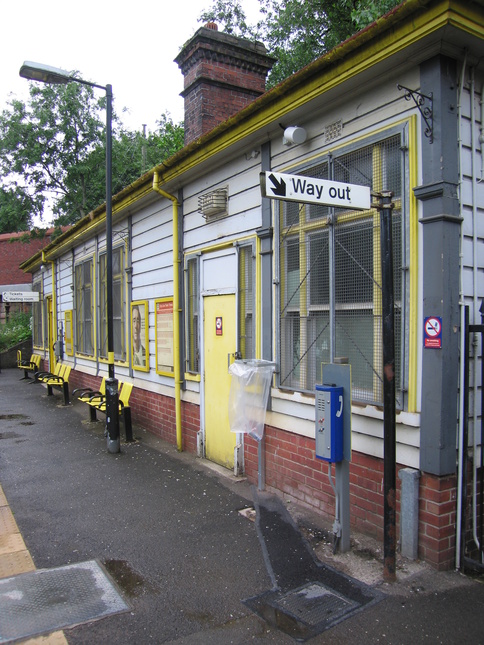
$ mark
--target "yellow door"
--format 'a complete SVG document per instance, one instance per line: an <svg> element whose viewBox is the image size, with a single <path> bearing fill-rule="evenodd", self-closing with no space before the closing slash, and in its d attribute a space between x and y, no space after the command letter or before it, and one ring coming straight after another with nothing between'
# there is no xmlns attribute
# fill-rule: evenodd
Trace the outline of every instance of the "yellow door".
<svg viewBox="0 0 484 645"><path fill-rule="evenodd" d="M234 467L234 451L236 443L236 435L230 431L228 419L228 405L231 377L228 372L228 357L236 352L236 307L235 294L208 296L204 298L204 344L205 372L204 391L205 413L205 456L210 460L231 469Z"/></svg>

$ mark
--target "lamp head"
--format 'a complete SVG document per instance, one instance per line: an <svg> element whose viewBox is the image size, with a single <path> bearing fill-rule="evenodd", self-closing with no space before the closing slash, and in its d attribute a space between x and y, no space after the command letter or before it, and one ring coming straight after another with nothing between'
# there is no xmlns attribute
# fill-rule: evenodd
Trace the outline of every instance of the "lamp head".
<svg viewBox="0 0 484 645"><path fill-rule="evenodd" d="M66 71L62 69L30 61L25 61L21 67L19 73L20 76L29 80L42 82L52 84L66 84L74 80L72 73Z"/></svg>
<svg viewBox="0 0 484 645"><path fill-rule="evenodd" d="M297 144L301 144L305 142L307 138L307 133L305 129L301 127L297 126L288 126L284 131L283 144L287 146Z"/></svg>

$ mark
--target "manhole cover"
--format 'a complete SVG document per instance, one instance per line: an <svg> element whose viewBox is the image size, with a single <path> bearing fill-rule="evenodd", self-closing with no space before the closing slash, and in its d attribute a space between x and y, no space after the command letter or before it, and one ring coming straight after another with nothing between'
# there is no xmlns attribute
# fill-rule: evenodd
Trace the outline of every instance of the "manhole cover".
<svg viewBox="0 0 484 645"><path fill-rule="evenodd" d="M360 606L358 602L352 601L339 595L318 582L314 582L303 586L296 590L292 590L274 602L274 606L279 608L286 613L290 613L296 618L303 621L310 626L316 626L323 622L330 621L333 623L350 611L354 610Z"/></svg>
<svg viewBox="0 0 484 645"><path fill-rule="evenodd" d="M53 569L42 569L0 580L0 644L54 631L104 617L111 614L127 611L129 608L110 581L97 561L90 561Z"/></svg>

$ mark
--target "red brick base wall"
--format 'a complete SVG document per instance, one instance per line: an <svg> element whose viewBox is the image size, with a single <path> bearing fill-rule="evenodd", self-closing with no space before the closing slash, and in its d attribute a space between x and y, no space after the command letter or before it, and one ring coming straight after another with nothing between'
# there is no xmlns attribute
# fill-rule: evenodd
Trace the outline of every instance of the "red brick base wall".
<svg viewBox="0 0 484 645"><path fill-rule="evenodd" d="M419 523L419 556L440 570L449 569L454 566L455 560L456 505L456 475L441 478L423 473L420 480Z"/></svg>
<svg viewBox="0 0 484 645"><path fill-rule="evenodd" d="M329 464L315 458L315 441L311 439L266 426L265 431L265 458L266 488L308 507L318 510L330 520L334 518L335 508L333 491L328 476ZM419 500L419 556L436 568L443 570L453 568L455 559L456 477L450 476L441 478L423 473L420 479ZM383 542L383 461L379 459L353 451L350 467L350 503L351 525L354 529ZM245 443L245 467L248 478L254 482L258 482L258 447L256 441L247 436ZM397 502L396 525L397 537L400 530L400 481L397 471L402 467L397 465L396 492ZM334 468L332 474L334 482Z"/></svg>

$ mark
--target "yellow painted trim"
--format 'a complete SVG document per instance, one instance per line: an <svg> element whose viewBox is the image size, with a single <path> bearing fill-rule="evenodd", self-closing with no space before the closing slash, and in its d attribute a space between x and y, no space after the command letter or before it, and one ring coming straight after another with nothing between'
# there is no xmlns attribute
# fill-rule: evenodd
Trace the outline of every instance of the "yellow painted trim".
<svg viewBox="0 0 484 645"><path fill-rule="evenodd" d="M419 266L418 259L419 255L418 248L418 203L413 190L418 184L418 145L417 118L414 116L409 119L408 126L409 172L409 292L409 355L408 378L408 412L417 412L417 406L418 346L418 282Z"/></svg>
<svg viewBox="0 0 484 645"><path fill-rule="evenodd" d="M65 336L64 341L65 353L70 356L74 356L74 346L73 323L73 310L64 310L64 323L65 327L64 332ZM67 349L67 338L70 338L70 350Z"/></svg>
<svg viewBox="0 0 484 645"><path fill-rule="evenodd" d="M184 376L185 380L197 382L201 382L201 378L200 374L194 374L186 372L185 372Z"/></svg>
<svg viewBox="0 0 484 645"><path fill-rule="evenodd" d="M185 258L188 259L194 256L201 254L203 255L221 250L234 248L235 244L241 244L254 239L258 239L253 234L217 243L195 248L185 253Z"/></svg>
<svg viewBox="0 0 484 645"><path fill-rule="evenodd" d="M158 317L157 306L158 304L171 303L173 310L173 297L164 297L155 299L154 303L155 327L155 369L156 373L160 375L169 377L174 379L174 368L175 358L173 355L173 371L161 370L159 369L158 350L159 345L158 330ZM172 343L173 341L173 333L172 335ZM172 319L173 321L173 314Z"/></svg>
<svg viewBox="0 0 484 645"><path fill-rule="evenodd" d="M129 351L131 359L131 364L134 371L150 372L149 335L149 305L148 300L137 300L130 303L130 314L129 323L131 326L131 344L129 348ZM142 332L141 340L144 344L145 352L145 365L134 365L134 358L133 333L133 311L134 307L137 307L143 317L144 333Z"/></svg>
<svg viewBox="0 0 484 645"><path fill-rule="evenodd" d="M76 261L73 267L74 295L74 302L75 304L77 286L76 277L76 268L89 260L91 263L91 272L92 304L92 310L93 328L92 332L93 352L92 354L86 354L78 350L77 323L77 319L76 317L75 350L75 356L87 360L97 360L97 348L96 319L97 305L96 272L96 257L94 253L90 253Z"/></svg>
<svg viewBox="0 0 484 645"><path fill-rule="evenodd" d="M381 243L381 222L379 210L373 210L373 319L374 323L373 336L373 395L376 400L383 400L383 387L382 334L383 327L382 312L382 266ZM380 193L383 187L381 181L382 162L381 147L377 142L372 149L374 155L373 162L373 172L372 182L374 193Z"/></svg>

